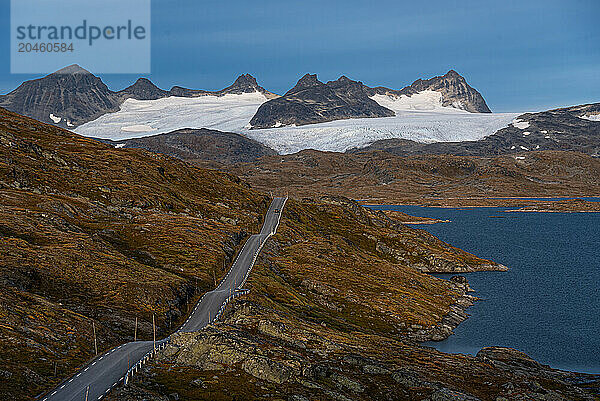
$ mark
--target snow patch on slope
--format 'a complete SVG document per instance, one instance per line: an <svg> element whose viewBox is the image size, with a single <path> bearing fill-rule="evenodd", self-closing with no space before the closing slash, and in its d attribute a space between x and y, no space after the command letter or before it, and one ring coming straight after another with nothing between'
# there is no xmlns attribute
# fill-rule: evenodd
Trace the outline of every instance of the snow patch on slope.
<svg viewBox="0 0 600 401"><path fill-rule="evenodd" d="M522 130L528 128L530 124L529 122L520 120L518 119L516 119L512 121L512 125L517 128Z"/></svg>
<svg viewBox="0 0 600 401"><path fill-rule="evenodd" d="M394 95L375 95L370 98L382 106L396 112L401 111L433 111L449 113L469 113L454 107L446 107L442 106L442 95L440 92L428 90L416 93L411 96L402 95L398 97ZM454 103L459 106L457 102Z"/></svg>
<svg viewBox="0 0 600 401"><path fill-rule="evenodd" d="M596 121L600 122L600 114L596 114L594 115L588 115L580 116L581 119L583 119L591 121Z"/></svg>

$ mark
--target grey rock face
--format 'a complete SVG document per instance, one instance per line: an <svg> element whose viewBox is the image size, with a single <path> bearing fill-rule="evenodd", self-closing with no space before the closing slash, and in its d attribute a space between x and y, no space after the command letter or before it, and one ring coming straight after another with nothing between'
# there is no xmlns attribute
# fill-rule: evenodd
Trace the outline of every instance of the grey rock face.
<svg viewBox="0 0 600 401"><path fill-rule="evenodd" d="M370 96L376 95L407 96L411 96L419 92L426 91L433 91L440 92L442 96L442 106L447 106L456 108L475 113L491 113L482 95L467 83L465 78L452 69L442 76L437 76L427 80L419 79L415 81L410 85L400 90L395 90L384 87L367 88Z"/></svg>
<svg viewBox="0 0 600 401"><path fill-rule="evenodd" d="M27 81L11 92L0 97L0 106L17 113L31 117L43 122L54 124L69 128L98 117L104 113L117 111L121 102L120 97L109 89L100 79L84 69L76 65L72 65L49 75L43 78ZM56 122L51 118L50 114L61 120Z"/></svg>
<svg viewBox="0 0 600 401"><path fill-rule="evenodd" d="M380 117L394 116L394 112L380 105L370 98L365 86L361 82L353 81L344 76L335 81L324 83L318 80L315 74L307 74L298 81L296 85L283 96L269 101L260 106L250 123L253 128L267 128L285 125L303 125L349 118Z"/></svg>
<svg viewBox="0 0 600 401"><path fill-rule="evenodd" d="M426 80L419 79L409 86L412 91L419 92L429 90L440 92L442 95L442 106L449 106L476 113L491 113L491 111L480 93L469 85L464 78L454 70L451 70L443 76L439 76Z"/></svg>

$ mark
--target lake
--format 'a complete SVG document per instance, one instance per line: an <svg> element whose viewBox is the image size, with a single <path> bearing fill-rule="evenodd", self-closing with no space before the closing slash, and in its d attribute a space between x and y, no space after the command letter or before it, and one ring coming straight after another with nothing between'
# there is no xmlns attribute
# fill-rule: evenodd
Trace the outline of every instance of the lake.
<svg viewBox="0 0 600 401"><path fill-rule="evenodd" d="M600 374L600 213L540 213L506 212L507 208L494 207L459 209L412 206L370 206L375 209L396 210L413 215L448 220L452 222L427 225L412 225L424 229L446 242L479 256L509 266L509 272L481 272L465 274L479 299L468 311L471 317L457 327L454 335L443 341L425 343L445 352L476 354L482 347L495 345L510 347L523 351L538 361L560 369ZM453 275L435 274L444 279Z"/></svg>

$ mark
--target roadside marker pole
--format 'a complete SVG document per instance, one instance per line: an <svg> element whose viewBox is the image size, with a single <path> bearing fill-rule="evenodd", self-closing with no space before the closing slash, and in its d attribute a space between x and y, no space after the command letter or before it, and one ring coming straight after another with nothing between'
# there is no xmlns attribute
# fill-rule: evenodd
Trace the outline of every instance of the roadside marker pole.
<svg viewBox="0 0 600 401"><path fill-rule="evenodd" d="M93 327L94 341L95 353L97 356L98 352L97 347L97 343L95 327L95 323L93 322L92 323Z"/></svg>
<svg viewBox="0 0 600 401"><path fill-rule="evenodd" d="M136 316L135 321L134 338L134 342L137 341L137 331L138 319Z"/></svg>
<svg viewBox="0 0 600 401"><path fill-rule="evenodd" d="M153 348L155 352L156 350L156 336L155 321L154 312L152 317L153 319Z"/></svg>
<svg viewBox="0 0 600 401"><path fill-rule="evenodd" d="M89 388L89 384L86 389L85 400L86 401L88 401Z"/></svg>

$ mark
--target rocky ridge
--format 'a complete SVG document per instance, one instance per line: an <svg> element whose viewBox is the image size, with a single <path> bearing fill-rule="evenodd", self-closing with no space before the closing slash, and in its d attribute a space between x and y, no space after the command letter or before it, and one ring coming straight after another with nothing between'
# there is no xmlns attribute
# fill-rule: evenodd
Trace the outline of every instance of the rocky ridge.
<svg viewBox="0 0 600 401"><path fill-rule="evenodd" d="M361 82L353 81L344 76L335 81L330 81L326 83L320 82L315 74L306 74L298 81L296 85L281 97L270 100L261 105L250 122L252 129L267 128L290 125L302 125L351 118L389 117L394 115L394 112L380 105L369 97L368 93Z"/></svg>
<svg viewBox="0 0 600 401"><path fill-rule="evenodd" d="M384 95L395 98L403 96L410 96L425 91L435 91L441 93L442 106L451 107L471 112L491 113L491 112L480 93L467 84L466 80L453 69L444 75L425 80L420 79L400 90L395 90L383 87L369 87L358 81L354 81L342 75L338 80L324 83L318 80L317 76L313 74L306 74L298 81L296 85L280 98L271 100L261 105L250 122L251 127L256 129L292 125L303 125L352 118L390 117L396 115L393 111L378 104L372 97L376 95Z"/></svg>

